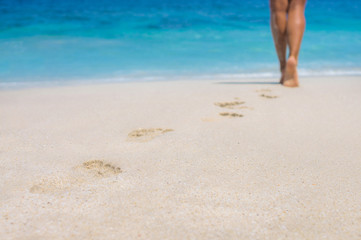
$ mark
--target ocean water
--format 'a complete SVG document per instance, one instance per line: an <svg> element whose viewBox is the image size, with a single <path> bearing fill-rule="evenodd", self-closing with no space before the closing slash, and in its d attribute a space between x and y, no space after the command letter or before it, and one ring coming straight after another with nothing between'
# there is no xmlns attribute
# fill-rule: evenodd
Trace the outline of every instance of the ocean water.
<svg viewBox="0 0 361 240"><path fill-rule="evenodd" d="M279 67L269 26L269 7L268 0L74 0L0 0L0 86L10 86L61 83L72 81L145 81L157 79L200 78L228 78L277 77ZM357 0L309 0L306 9L307 26L300 54L299 65L301 75L361 75L361 2Z"/></svg>

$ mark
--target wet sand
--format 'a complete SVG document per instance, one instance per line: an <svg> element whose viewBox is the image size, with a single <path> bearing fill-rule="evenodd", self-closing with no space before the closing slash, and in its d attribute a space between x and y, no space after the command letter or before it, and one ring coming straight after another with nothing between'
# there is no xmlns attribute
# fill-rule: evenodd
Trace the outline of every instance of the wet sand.
<svg viewBox="0 0 361 240"><path fill-rule="evenodd" d="M256 84L249 84L250 81L185 81L89 85L17 90L0 90L0 235L2 239L361 239L361 77L336 77L332 78L301 78L301 87L296 89L285 88L267 79L252 79Z"/></svg>

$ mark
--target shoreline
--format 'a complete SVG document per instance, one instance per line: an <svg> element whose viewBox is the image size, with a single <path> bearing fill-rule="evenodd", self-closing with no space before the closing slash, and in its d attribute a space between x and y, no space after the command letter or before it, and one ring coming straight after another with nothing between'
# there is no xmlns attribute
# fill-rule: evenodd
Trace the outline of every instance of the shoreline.
<svg viewBox="0 0 361 240"><path fill-rule="evenodd" d="M318 239L359 239L361 220L361 127L360 101L361 77L300 78L300 88L290 89L275 83L276 79L178 81L139 82L6 90L0 90L0 107L1 115L0 168L0 235L9 239L145 239Z"/></svg>
<svg viewBox="0 0 361 240"><path fill-rule="evenodd" d="M48 81L44 80L24 82L15 81L9 82L4 82L0 83L0 91L23 89L46 88L58 87L85 86L93 85L112 84L135 83L167 82L196 81L229 81L252 82L256 82L262 79L262 81L273 83L278 83L279 73L263 73L259 74L249 73L242 73L240 74L218 74L198 75L188 74L174 77L174 74L166 75L157 75L150 77L142 76L144 77L129 77L125 76L121 77L105 78L95 78L90 80L86 78L62 80L50 80ZM350 72L347 74L341 71L329 74L304 75L300 74L300 79L334 79L336 80L340 78L361 78L361 72Z"/></svg>

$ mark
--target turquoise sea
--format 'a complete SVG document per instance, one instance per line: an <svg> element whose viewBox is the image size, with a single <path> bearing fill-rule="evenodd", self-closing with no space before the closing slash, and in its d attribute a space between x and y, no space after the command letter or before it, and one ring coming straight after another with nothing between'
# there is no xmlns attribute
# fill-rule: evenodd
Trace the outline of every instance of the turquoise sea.
<svg viewBox="0 0 361 240"><path fill-rule="evenodd" d="M269 9L268 0L103 0L0 0L0 87L54 84L65 83L72 81L137 81L169 80L181 78L229 78L278 77L278 63L269 26ZM361 2L357 0L309 0L306 9L307 25L299 61L300 74L304 76L333 75L361 75Z"/></svg>

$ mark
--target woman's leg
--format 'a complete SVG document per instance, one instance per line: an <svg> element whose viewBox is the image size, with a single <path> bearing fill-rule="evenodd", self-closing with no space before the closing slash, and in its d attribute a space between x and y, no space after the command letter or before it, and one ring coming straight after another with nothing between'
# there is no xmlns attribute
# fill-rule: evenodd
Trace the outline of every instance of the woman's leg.
<svg viewBox="0 0 361 240"><path fill-rule="evenodd" d="M270 0L271 18L271 27L275 46L279 61L280 65L280 70L282 75L281 79L281 83L283 83L283 76L284 70L286 66L286 60L287 38L287 13L289 2L288 0Z"/></svg>
<svg viewBox="0 0 361 240"><path fill-rule="evenodd" d="M286 68L285 68L283 85L290 87L296 87L299 85L298 81L297 66L298 60L298 56L305 28L305 17L304 15L306 0L290 0L288 12L287 29L287 38L289 49L289 57L286 63Z"/></svg>

